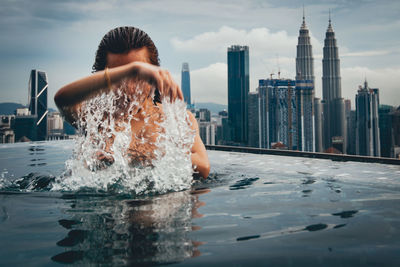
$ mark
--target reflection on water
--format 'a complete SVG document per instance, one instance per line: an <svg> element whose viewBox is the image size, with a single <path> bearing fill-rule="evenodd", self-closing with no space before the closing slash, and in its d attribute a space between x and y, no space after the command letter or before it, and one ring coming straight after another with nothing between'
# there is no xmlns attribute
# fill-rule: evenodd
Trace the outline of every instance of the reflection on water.
<svg viewBox="0 0 400 267"><path fill-rule="evenodd" d="M71 207L65 211L66 218L59 220L59 224L69 231L65 237L57 242L58 246L66 248L65 252L52 256L53 261L63 263L95 264L97 263L115 265L150 264L170 263L183 261L184 259L201 255L197 247L202 243L190 239L189 233L200 229L200 227L192 225L192 218L202 217L197 208L206 204L198 200L199 195L209 192L208 188L191 191L177 192L140 199L112 199L105 197L64 195Z"/></svg>
<svg viewBox="0 0 400 267"><path fill-rule="evenodd" d="M258 176L253 178L248 178L242 179L238 181L234 184L230 186L230 190L236 190L245 189L252 185L255 181L259 180Z"/></svg>
<svg viewBox="0 0 400 267"><path fill-rule="evenodd" d="M349 218L354 217L352 216L358 212L357 210L348 210L350 211L345 211L338 213L334 213L331 215L336 216L340 216L342 218Z"/></svg>
<svg viewBox="0 0 400 267"><path fill-rule="evenodd" d="M29 155L32 156L33 156L30 161L33 162L27 165L30 167L40 166L44 166L47 164L44 159L43 156L45 154L45 150L44 146L40 145L30 145L28 151L29 149Z"/></svg>

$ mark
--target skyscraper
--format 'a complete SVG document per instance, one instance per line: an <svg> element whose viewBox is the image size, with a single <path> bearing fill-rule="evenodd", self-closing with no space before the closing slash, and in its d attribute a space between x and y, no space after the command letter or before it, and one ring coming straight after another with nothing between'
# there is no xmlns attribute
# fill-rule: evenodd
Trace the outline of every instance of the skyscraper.
<svg viewBox="0 0 400 267"><path fill-rule="evenodd" d="M219 145L224 145L226 141L230 139L229 137L228 130L229 132L228 121L228 117L227 119L228 114L226 110L225 110L218 112L218 116L216 120L217 124L216 125L216 132L215 143Z"/></svg>
<svg viewBox="0 0 400 267"><path fill-rule="evenodd" d="M205 108L201 108L200 110L196 111L196 116L200 122L210 122L211 120L211 114L210 110L209 110Z"/></svg>
<svg viewBox="0 0 400 267"><path fill-rule="evenodd" d="M216 144L215 139L216 133L216 129L217 127L215 123L209 122L199 122L199 134L204 144L209 145L214 145Z"/></svg>
<svg viewBox="0 0 400 267"><path fill-rule="evenodd" d="M190 76L189 65L188 63L184 63L182 64L181 79L181 86L184 97L184 101L187 103L187 107L190 108L192 107L191 103L191 99L190 80Z"/></svg>
<svg viewBox="0 0 400 267"><path fill-rule="evenodd" d="M296 97L296 118L297 123L296 125L297 129L296 130L298 143L297 150L315 152L315 142L314 138L315 134L314 99L314 80L296 80L295 99Z"/></svg>
<svg viewBox="0 0 400 267"><path fill-rule="evenodd" d="M28 104L29 110L32 115L36 116L36 141L46 140L47 132L47 116L48 112L47 107L47 90L48 86L47 75L44 71L32 70L31 72L29 84L29 97Z"/></svg>
<svg viewBox="0 0 400 267"><path fill-rule="evenodd" d="M37 129L37 116L31 115L21 115L19 116L17 115L12 125L12 127L15 133L15 141L17 142L36 141L38 140L37 135L38 134Z"/></svg>
<svg viewBox="0 0 400 267"><path fill-rule="evenodd" d="M201 108L200 110L196 111L196 119L198 123L199 127L199 133L202 140L204 144L209 145L215 145L216 143L216 138L217 124L216 122L211 120L211 111L205 108Z"/></svg>
<svg viewBox="0 0 400 267"><path fill-rule="evenodd" d="M303 21L299 31L298 43L297 47L296 66L296 80L310 80L315 81L314 72L314 63L312 53L312 46L310 40L309 31L306 25L304 11L303 12Z"/></svg>
<svg viewBox="0 0 400 267"><path fill-rule="evenodd" d="M297 111L295 93L295 81L288 79L269 79L265 80L259 80L259 86L258 90L259 94L259 128L260 148L271 148L271 143L282 143L289 149L297 149L299 144L296 132L297 128L297 124L296 117Z"/></svg>
<svg viewBox="0 0 400 267"><path fill-rule="evenodd" d="M356 112L355 110L351 110L349 116L348 123L349 123L347 135L348 135L347 141L348 139L347 148L347 154L354 155L356 155Z"/></svg>
<svg viewBox="0 0 400 267"><path fill-rule="evenodd" d="M360 87L356 96L356 155L373 156L380 157L380 147L379 124L379 117L378 113L379 101L379 89L372 89L368 87L367 81L364 82L364 87L360 86Z"/></svg>
<svg viewBox="0 0 400 267"><path fill-rule="evenodd" d="M400 106L398 106L394 111L390 112L390 114L392 118L391 125L392 123L392 144L391 155L392 157L400 159Z"/></svg>
<svg viewBox="0 0 400 267"><path fill-rule="evenodd" d="M303 151L315 151L315 146L314 137L315 133L314 122L314 63L312 53L312 46L310 40L309 31L305 22L304 9L303 11L303 21L299 31L296 61L296 87L297 125L297 135L298 145L297 149Z"/></svg>
<svg viewBox="0 0 400 267"><path fill-rule="evenodd" d="M250 92L248 98L249 103L248 104L248 119L249 117L248 128L249 131L248 136L248 143L250 147L255 147L259 148L259 100L259 96L258 92Z"/></svg>
<svg viewBox="0 0 400 267"><path fill-rule="evenodd" d="M314 132L315 148L315 152L323 152L322 145L322 106L320 98L314 98L314 127L315 131Z"/></svg>
<svg viewBox="0 0 400 267"><path fill-rule="evenodd" d="M259 119L258 117L259 125L259 147L262 148L270 148L269 133L269 108L268 85L268 80L259 80L259 87L257 88L258 92L258 103Z"/></svg>
<svg viewBox="0 0 400 267"><path fill-rule="evenodd" d="M323 133L324 137L324 150L328 149L333 145L342 149L338 149L343 153L346 153L346 143L347 135L346 137L345 105L343 97L342 99L341 90L340 63L337 42L335 38L335 34L332 27L330 16L329 18L329 24L326 33L326 37L324 41L323 56L322 64L323 70L322 82L323 92L323 111L324 129Z"/></svg>
<svg viewBox="0 0 400 267"><path fill-rule="evenodd" d="M248 102L247 100L249 91L249 46L232 45L234 46L229 47L227 52L228 62L228 116L231 132L231 141L239 145L247 145L248 139L248 110L247 106Z"/></svg>
<svg viewBox="0 0 400 267"><path fill-rule="evenodd" d="M379 108L379 126L380 134L381 156L384 157L391 157L392 137L392 118L390 114L394 109L395 108L389 105L380 105Z"/></svg>
<svg viewBox="0 0 400 267"><path fill-rule="evenodd" d="M15 115L1 115L0 118L0 144L7 143L14 143L15 141L15 134L12 128L12 124L15 119Z"/></svg>
<svg viewBox="0 0 400 267"><path fill-rule="evenodd" d="M351 117L350 119L351 113L351 101L350 99L346 99L344 100L345 108L345 112L346 130L346 141L347 147L345 153L350 154L350 150L349 150L351 139L350 132L351 134L352 129L350 128L351 126Z"/></svg>

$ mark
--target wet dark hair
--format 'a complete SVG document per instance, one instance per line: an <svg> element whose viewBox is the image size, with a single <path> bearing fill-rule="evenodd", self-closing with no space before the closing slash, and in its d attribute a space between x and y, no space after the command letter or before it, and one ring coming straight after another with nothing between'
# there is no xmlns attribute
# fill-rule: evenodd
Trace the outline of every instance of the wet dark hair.
<svg viewBox="0 0 400 267"><path fill-rule="evenodd" d="M149 36L143 31L137 28L129 26L123 27L118 27L109 31L102 39L98 47L95 58L95 61L92 68L93 72L104 70L107 64L107 53L121 54L126 53L133 49L139 49L145 47L147 48L149 55L149 59L151 64L159 66L160 64L157 48Z"/></svg>
<svg viewBox="0 0 400 267"><path fill-rule="evenodd" d="M129 52L131 50L146 47L148 51L150 63L157 66L160 66L160 62L157 48L149 36L143 31L137 28L130 26L126 26L122 27L118 27L109 31L102 39L100 43L96 52L95 61L92 67L93 72L104 70L107 64L107 53L122 54ZM155 95L153 101L155 103L161 103L160 95L159 90L155 90Z"/></svg>

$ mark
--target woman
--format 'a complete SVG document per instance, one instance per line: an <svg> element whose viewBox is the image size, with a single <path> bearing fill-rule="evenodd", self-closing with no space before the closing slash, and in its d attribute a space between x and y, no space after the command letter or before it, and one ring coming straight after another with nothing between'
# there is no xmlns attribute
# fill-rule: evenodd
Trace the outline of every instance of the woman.
<svg viewBox="0 0 400 267"><path fill-rule="evenodd" d="M162 113L161 97L168 96L171 102L177 99L183 100L183 95L179 87L173 80L168 71L160 68L157 48L147 34L138 28L130 27L120 27L112 30L105 35L99 45L93 67L93 74L62 87L56 94L54 99L57 106L67 121L76 127L81 115L80 110L82 103L104 92L115 90L122 81L127 80L131 83L123 93L126 97L134 96L141 99L142 104L135 118L131 123L132 136L136 136L141 133L147 144L152 144L159 129L156 123ZM197 122L192 113L188 112L191 128L196 131L194 142L191 151L191 158L193 167L203 178L207 178L210 168L208 157L203 143L200 137ZM140 151L142 147L133 137L127 153L134 158L144 160L149 151ZM136 91L134 84L144 82L153 86L142 86L143 93ZM106 140L107 145L106 150L111 146L114 140ZM114 159L99 155L111 163ZM155 150L151 145L143 150ZM119 108L126 108L122 104ZM155 93L151 90L155 87Z"/></svg>

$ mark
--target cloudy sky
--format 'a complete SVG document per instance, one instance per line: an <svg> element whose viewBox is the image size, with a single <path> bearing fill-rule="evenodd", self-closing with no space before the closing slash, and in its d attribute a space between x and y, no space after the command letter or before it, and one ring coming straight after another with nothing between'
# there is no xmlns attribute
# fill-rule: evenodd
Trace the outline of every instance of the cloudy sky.
<svg viewBox="0 0 400 267"><path fill-rule="evenodd" d="M353 101L358 87L367 77L370 87L379 88L381 103L400 106L400 2L396 0L391 1L351 0L306 0L302 1L284 0L115 0L92 1L88 0L1 0L0 5L0 102L15 102L26 104L30 69L39 69L47 72L49 80L49 107L55 107L53 97L58 88L69 82L90 74L96 48L103 35L109 30L118 26L132 25L141 28L150 35L158 47L162 66L170 71L179 84L182 62L189 62L191 73L192 98L197 102L227 103L227 47L233 44L248 45L250 50L251 91L255 91L259 79L265 78L281 69L281 77L294 78L297 37L302 20L302 4L305 6L306 22L311 33L315 63L316 95L321 98L322 47L328 22L328 10L331 10L332 21L339 47L343 96Z"/></svg>

